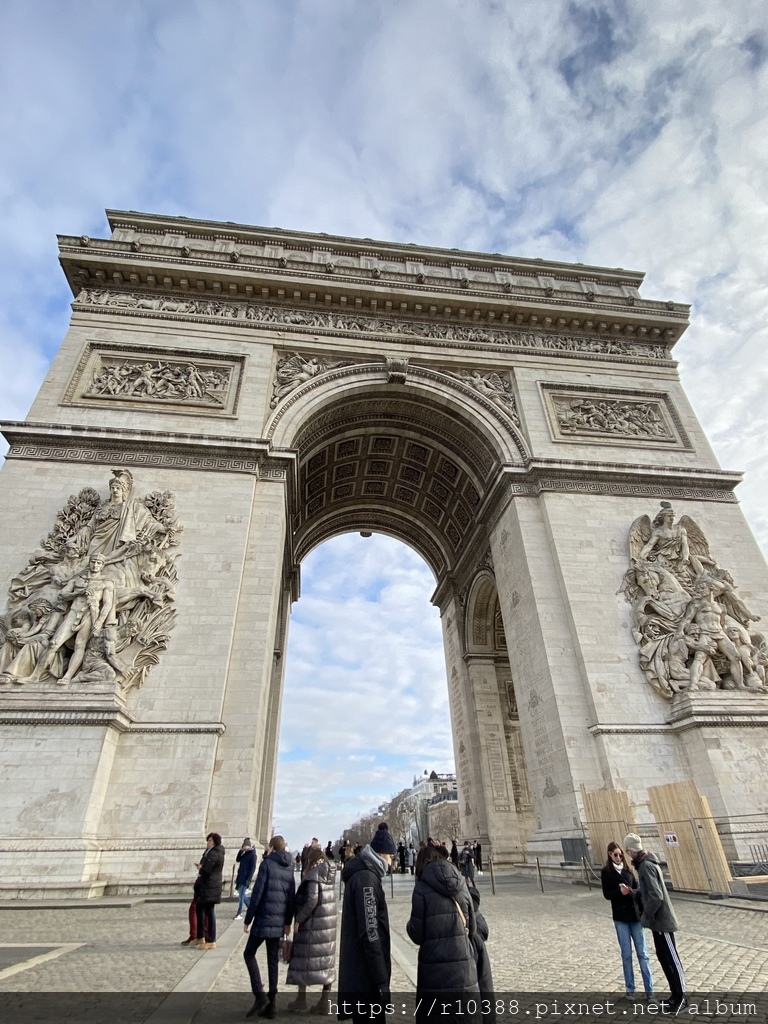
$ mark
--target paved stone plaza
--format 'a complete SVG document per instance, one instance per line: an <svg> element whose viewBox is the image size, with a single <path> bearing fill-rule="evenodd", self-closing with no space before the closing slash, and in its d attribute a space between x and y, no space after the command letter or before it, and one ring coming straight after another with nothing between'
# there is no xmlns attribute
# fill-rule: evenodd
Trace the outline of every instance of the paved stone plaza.
<svg viewBox="0 0 768 1024"><path fill-rule="evenodd" d="M30 906L0 909L3 942L0 946L0 991L4 1005L12 1011L19 1001L12 993L95 993L84 1002L96 1009L107 992L136 993L109 1010L110 1024L157 1024L241 1020L252 1002L241 954L245 940L240 922L232 922L233 905L228 902L220 907L218 949L203 954L178 945L186 935L186 904L179 902L149 902L122 900L48 909ZM531 880L503 876L493 896L487 874L480 881L483 911L491 929L489 946L497 992L601 993L619 997L623 991L620 957L608 905L599 890L547 881L543 895ZM764 992L768 987L768 904L730 899L713 903L703 898L677 895L674 902L682 927L678 942L690 992ZM394 897L386 883L393 935L393 992L411 993L415 990L417 952L404 933L410 907L411 877L394 877ZM52 1001L35 1020L64 1020L58 1001ZM666 994L663 977L652 953L651 962L658 994ZM295 989L278 997L285 1004ZM265 966L264 950L259 951L259 964Z"/></svg>

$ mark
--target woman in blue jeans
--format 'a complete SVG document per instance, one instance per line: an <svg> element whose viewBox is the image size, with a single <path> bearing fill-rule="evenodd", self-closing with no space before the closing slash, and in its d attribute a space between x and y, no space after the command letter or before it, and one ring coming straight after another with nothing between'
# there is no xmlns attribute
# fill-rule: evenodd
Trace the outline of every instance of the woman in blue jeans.
<svg viewBox="0 0 768 1024"><path fill-rule="evenodd" d="M610 842L607 849L608 859L601 873L603 897L611 901L613 920L621 951L626 993L628 998L633 998L635 993L635 980L633 967L632 948L633 942L640 966L645 993L649 997L653 991L653 987L643 927L640 922L635 900L632 895L623 895L620 890L621 883L634 890L638 884L636 877L627 866L622 849L618 843Z"/></svg>

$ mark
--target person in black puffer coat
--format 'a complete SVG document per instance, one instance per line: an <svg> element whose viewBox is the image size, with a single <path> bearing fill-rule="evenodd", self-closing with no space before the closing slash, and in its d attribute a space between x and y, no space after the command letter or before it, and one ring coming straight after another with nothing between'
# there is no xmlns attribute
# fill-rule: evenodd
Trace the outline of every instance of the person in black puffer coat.
<svg viewBox="0 0 768 1024"><path fill-rule="evenodd" d="M634 998L635 982L632 954L632 944L634 944L641 970L645 991L649 996L653 991L653 986L646 943L634 895L623 895L620 886L623 884L633 891L637 889L638 883L636 877L627 866L622 849L617 842L613 841L607 847L608 858L601 872L602 891L605 898L611 902L614 925L621 950L626 995Z"/></svg>
<svg viewBox="0 0 768 1024"><path fill-rule="evenodd" d="M411 915L406 925L407 934L418 947L417 998L422 1001L416 1016L417 1021L439 1020L443 1024L455 1020L464 1024L479 1020L480 999L475 955L471 940L476 932L476 918L473 903L463 877L450 861L442 858L436 849L427 847L419 852L416 864L416 882L413 893ZM449 1003L456 1016L442 1014L443 1003ZM429 1016L435 999L434 1018Z"/></svg>
<svg viewBox="0 0 768 1024"><path fill-rule="evenodd" d="M338 1015L340 1020L351 1018L362 1024L386 1020L383 1007L390 1005L391 961L389 919L382 881L396 853L396 846L386 823L382 822L368 845L346 862L342 875L344 885L339 962L339 992Z"/></svg>
<svg viewBox="0 0 768 1024"><path fill-rule="evenodd" d="M468 889L472 899L476 920L476 932L470 940L475 954L479 989L480 993L483 1024L493 1024L496 1020L494 987L490 959L485 945L489 937L489 928L484 916L479 910L480 900L480 893L474 885L469 885Z"/></svg>
<svg viewBox="0 0 768 1024"><path fill-rule="evenodd" d="M245 1016L250 1017L257 1013L271 1019L275 1014L275 999L277 992L279 945L281 937L290 933L295 895L295 885L292 859L282 836L274 836L270 841L267 856L262 860L253 887L244 923L244 932L250 933L243 955L249 974L254 1000L254 1004ZM262 943L266 943L269 995L265 996L256 958L256 953Z"/></svg>
<svg viewBox="0 0 768 1024"><path fill-rule="evenodd" d="M298 997L287 1005L290 1010L306 1009L306 986L321 984L324 992L310 1010L315 1013L328 1013L328 997L334 977L337 923L335 883L336 866L326 858L320 848L309 851L306 873L296 893L292 952L285 984L298 986Z"/></svg>
<svg viewBox="0 0 768 1024"><path fill-rule="evenodd" d="M206 848L200 861L198 877L195 883L194 889L197 900L196 908L197 914L197 938L194 944L203 949L212 949L216 947L216 921L214 909L215 905L221 902L223 871L225 854L220 834L211 832L206 838Z"/></svg>

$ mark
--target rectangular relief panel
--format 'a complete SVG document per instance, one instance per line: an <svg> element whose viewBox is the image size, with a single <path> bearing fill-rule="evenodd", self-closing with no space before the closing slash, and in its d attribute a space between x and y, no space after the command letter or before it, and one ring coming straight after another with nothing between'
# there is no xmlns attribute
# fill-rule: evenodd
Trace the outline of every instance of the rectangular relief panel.
<svg viewBox="0 0 768 1024"><path fill-rule="evenodd" d="M236 414L245 361L245 357L224 355L210 356L190 351L152 347L120 345L90 342L86 346L62 400L62 404L88 407L93 405L201 415L232 416Z"/></svg>
<svg viewBox="0 0 768 1024"><path fill-rule="evenodd" d="M572 386L539 381L540 389L553 440L560 442L576 442L582 444L587 440L597 443L637 447L655 447L692 450L692 446L668 393L592 386Z"/></svg>

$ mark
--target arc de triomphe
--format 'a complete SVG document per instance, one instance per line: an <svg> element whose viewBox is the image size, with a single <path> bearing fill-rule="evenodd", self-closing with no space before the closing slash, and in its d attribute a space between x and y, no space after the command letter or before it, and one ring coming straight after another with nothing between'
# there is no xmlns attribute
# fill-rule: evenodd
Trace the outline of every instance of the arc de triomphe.
<svg viewBox="0 0 768 1024"><path fill-rule="evenodd" d="M0 652L3 807L0 853L6 894L137 892L188 884L178 865L196 860L208 829L237 845L245 832L266 840L271 820L288 619L306 552L339 532L376 531L401 539L422 554L434 574L442 619L463 831L489 842L498 861L562 859L561 839L581 835L582 788L626 790L641 821L648 820L648 787L693 778L717 815L765 811L768 652L756 618L768 615L768 571L733 495L740 475L720 469L678 380L672 348L688 324L688 306L643 298L636 272L131 213L109 212L112 238L60 237L61 262L74 296L72 323L26 421L3 425L11 449L2 472L0 581L8 592Z"/></svg>

